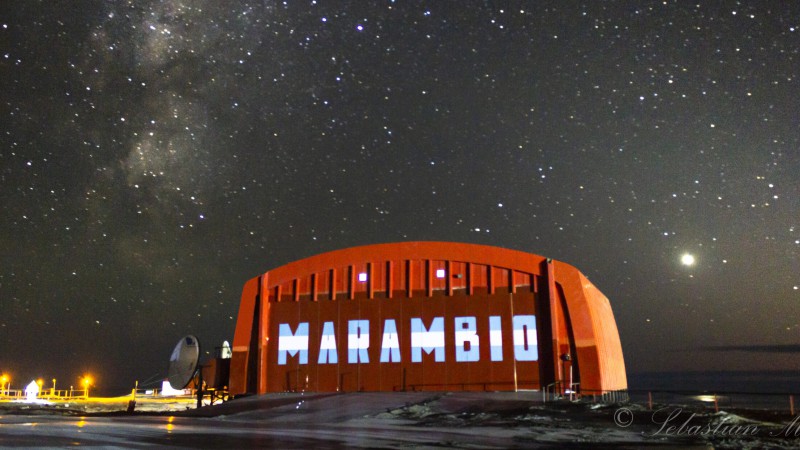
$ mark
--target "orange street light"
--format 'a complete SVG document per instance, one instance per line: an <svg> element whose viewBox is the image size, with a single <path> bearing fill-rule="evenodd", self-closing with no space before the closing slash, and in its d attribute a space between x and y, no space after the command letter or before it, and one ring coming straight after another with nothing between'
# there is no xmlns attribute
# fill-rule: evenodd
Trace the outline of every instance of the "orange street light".
<svg viewBox="0 0 800 450"><path fill-rule="evenodd" d="M8 383L10 386L10 377L6 374L2 374L0 377L0 395L8 395L9 388L7 386Z"/></svg>
<svg viewBox="0 0 800 450"><path fill-rule="evenodd" d="M91 384L92 380L90 376L86 375L83 380L83 382L85 389L85 397L88 398L89 396L89 387Z"/></svg>

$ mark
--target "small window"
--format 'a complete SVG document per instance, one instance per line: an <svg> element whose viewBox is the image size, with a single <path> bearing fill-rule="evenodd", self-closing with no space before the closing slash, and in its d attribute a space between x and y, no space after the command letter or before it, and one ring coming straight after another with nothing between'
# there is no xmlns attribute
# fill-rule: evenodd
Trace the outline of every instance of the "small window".
<svg viewBox="0 0 800 450"><path fill-rule="evenodd" d="M437 269L436 272L436 278L445 278L445 270L443 269Z"/></svg>
<svg viewBox="0 0 800 450"><path fill-rule="evenodd" d="M358 281L361 282L366 282L368 278L367 275L367 274L368 273L362 272L358 274Z"/></svg>

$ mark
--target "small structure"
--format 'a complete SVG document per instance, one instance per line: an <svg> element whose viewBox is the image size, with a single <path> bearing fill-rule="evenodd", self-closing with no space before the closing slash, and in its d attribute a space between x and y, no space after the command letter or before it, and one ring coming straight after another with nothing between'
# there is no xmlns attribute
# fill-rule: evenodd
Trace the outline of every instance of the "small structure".
<svg viewBox="0 0 800 450"><path fill-rule="evenodd" d="M36 401L40 390L39 386L35 380L29 383L25 388L26 400L29 401Z"/></svg>
<svg viewBox="0 0 800 450"><path fill-rule="evenodd" d="M230 359L232 356L232 351L229 343L226 339L226 341L223 341L222 347L220 353L220 358L223 359Z"/></svg>

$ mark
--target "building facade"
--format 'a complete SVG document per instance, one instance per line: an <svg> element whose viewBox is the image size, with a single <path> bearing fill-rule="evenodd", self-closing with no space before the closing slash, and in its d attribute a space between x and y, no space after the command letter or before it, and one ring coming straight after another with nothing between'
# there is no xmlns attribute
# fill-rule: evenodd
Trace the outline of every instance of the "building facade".
<svg viewBox="0 0 800 450"><path fill-rule="evenodd" d="M231 394L301 391L327 392L431 390L436 391L471 390L480 391L539 389L555 386L562 391L571 388L591 395L627 389L626 373L618 331L608 299L574 267L533 254L490 246L442 242L404 242L350 248L317 255L278 267L247 281L243 289L232 350L229 386Z"/></svg>

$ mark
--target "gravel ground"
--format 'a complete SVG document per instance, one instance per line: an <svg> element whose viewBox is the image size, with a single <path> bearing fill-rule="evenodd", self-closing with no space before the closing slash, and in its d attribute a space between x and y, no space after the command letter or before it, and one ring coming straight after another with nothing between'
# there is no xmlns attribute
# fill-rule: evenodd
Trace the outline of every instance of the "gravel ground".
<svg viewBox="0 0 800 450"><path fill-rule="evenodd" d="M147 447L220 448L462 448L473 449L536 448L800 448L800 420L787 414L753 410L711 411L679 405L657 405L651 410L639 404L599 405L584 403L542 403L538 393L453 393L408 392L400 393L300 394L273 394L242 398L218 405L195 409L192 399L157 400L138 398L135 413L125 413L128 397L67 404L35 405L0 403L0 447L43 447L72 446L131 448Z"/></svg>

